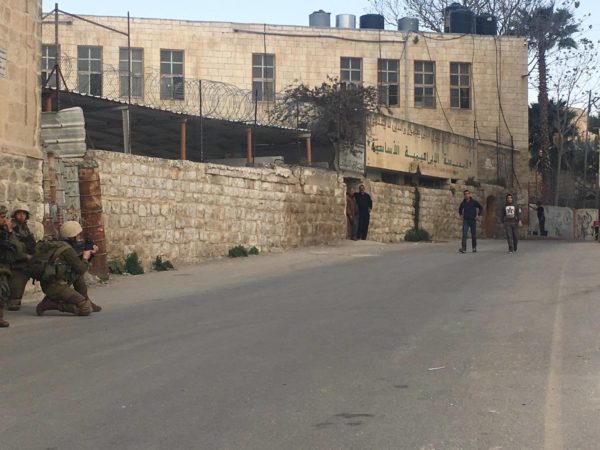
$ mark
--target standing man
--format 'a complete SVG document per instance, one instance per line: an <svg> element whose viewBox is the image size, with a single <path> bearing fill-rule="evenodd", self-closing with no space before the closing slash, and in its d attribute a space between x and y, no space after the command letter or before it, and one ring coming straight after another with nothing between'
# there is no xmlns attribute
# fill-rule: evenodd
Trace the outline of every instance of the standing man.
<svg viewBox="0 0 600 450"><path fill-rule="evenodd" d="M0 205L0 328L8 327L9 323L3 319L4 307L10 298L10 285L11 269L14 264L28 259L28 256L24 253L22 245L12 232L12 225L8 215L8 210L5 205Z"/></svg>
<svg viewBox="0 0 600 450"><path fill-rule="evenodd" d="M508 246L508 252L512 253L517 251L518 241L518 237L517 228L520 224L520 216L521 212L519 207L513 203L513 197L511 194L507 194L506 199L506 203L502 211L502 222L504 225Z"/></svg>
<svg viewBox="0 0 600 450"><path fill-rule="evenodd" d="M74 248L67 242L60 242L51 257L51 263L56 267L55 274L48 279L42 279L41 284L45 297L36 307L36 313L40 316L47 311L56 310L70 313L80 316L87 316L92 312L94 306L90 299L78 292L73 285L80 280L85 284L82 278L88 268L88 263L94 251L90 250L84 250L81 259ZM82 231L81 225L74 221L67 221L60 228L60 237L64 240L80 240ZM76 287L81 291L81 286Z"/></svg>
<svg viewBox="0 0 600 450"><path fill-rule="evenodd" d="M359 192L354 194L354 198L355 198L358 209L358 239L365 240L367 239L368 231L370 220L370 214L372 210L373 204L370 195L365 192L365 186L361 184L359 187Z"/></svg>
<svg viewBox="0 0 600 450"><path fill-rule="evenodd" d="M476 200L472 199L469 189L463 192L464 198L459 207L458 213L463 220L461 248L459 250L460 253L466 253L467 245L467 234L470 229L472 242L472 251L473 253L477 252L477 242L476 221L477 217L481 215L483 211L483 208Z"/></svg>
<svg viewBox="0 0 600 450"><path fill-rule="evenodd" d="M545 227L545 211L543 206L542 205L541 201L537 201L535 209L536 210L538 219L540 236L546 236L547 233Z"/></svg>
<svg viewBox="0 0 600 450"><path fill-rule="evenodd" d="M346 199L346 206L347 228L347 239L357 240L359 215L358 214L358 208L354 197L352 188L349 188L347 192Z"/></svg>
<svg viewBox="0 0 600 450"><path fill-rule="evenodd" d="M12 212L12 229L15 236L23 245L25 252L30 256L34 254L35 250L36 240L34 235L30 230L28 226L28 221L30 217L30 213L26 205L17 205ZM11 292L7 310L11 311L19 311L22 299L29 276L27 269L28 265L27 261L14 263L11 272L10 288Z"/></svg>

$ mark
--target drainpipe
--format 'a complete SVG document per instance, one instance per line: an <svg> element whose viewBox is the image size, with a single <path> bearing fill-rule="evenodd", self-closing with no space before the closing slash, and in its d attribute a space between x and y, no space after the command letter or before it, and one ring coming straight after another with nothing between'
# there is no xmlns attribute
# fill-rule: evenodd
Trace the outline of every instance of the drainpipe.
<svg viewBox="0 0 600 450"><path fill-rule="evenodd" d="M247 162L247 166L252 166L253 164L253 135L252 128L247 128L246 131L246 140Z"/></svg>
<svg viewBox="0 0 600 450"><path fill-rule="evenodd" d="M185 160L187 159L186 152L186 129L187 119L184 119L180 121L180 158L181 160Z"/></svg>
<svg viewBox="0 0 600 450"><path fill-rule="evenodd" d="M87 158L79 167L79 187L81 210L81 222L84 237L93 240L98 247L98 251L93 259L91 264L90 273L99 276L108 276L106 243L105 232L102 221L102 207L101 186L97 163L93 160Z"/></svg>

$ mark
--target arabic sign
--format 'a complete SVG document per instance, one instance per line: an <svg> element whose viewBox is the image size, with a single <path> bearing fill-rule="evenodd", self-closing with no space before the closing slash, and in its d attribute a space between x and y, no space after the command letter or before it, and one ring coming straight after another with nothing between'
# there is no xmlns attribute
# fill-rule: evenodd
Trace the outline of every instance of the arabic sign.
<svg viewBox="0 0 600 450"><path fill-rule="evenodd" d="M407 173L414 173L418 171L423 175L443 178L466 179L477 176L476 151L476 144L473 139L383 115L374 115L370 117L371 127L367 140L367 166Z"/></svg>
<svg viewBox="0 0 600 450"><path fill-rule="evenodd" d="M364 168L365 146L361 144L356 144L352 146L348 144L340 144L339 153L339 169L343 171L352 172L363 174L364 172Z"/></svg>
<svg viewBox="0 0 600 450"><path fill-rule="evenodd" d="M0 49L0 77L4 77L6 76L7 66L7 53L5 49L1 48Z"/></svg>

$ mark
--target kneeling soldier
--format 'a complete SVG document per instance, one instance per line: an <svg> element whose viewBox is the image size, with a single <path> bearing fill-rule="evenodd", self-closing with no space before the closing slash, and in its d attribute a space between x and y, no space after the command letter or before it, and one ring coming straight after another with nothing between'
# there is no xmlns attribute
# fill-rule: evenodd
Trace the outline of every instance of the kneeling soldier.
<svg viewBox="0 0 600 450"><path fill-rule="evenodd" d="M73 288L73 283L78 281L78 287L81 291L81 282L85 283L82 278L88 268L88 263L94 251L90 250L84 251L81 258L68 242L56 242L57 248L50 257L49 265L53 265L55 269L52 275L41 280L41 287L46 296L36 307L37 314L42 315L45 311L56 310L82 316L87 316L95 309L89 298ZM81 238L82 228L78 222L68 220L60 228L60 237L64 240L77 240Z"/></svg>
<svg viewBox="0 0 600 450"><path fill-rule="evenodd" d="M23 244L25 252L29 255L34 255L36 240L33 234L28 227L28 221L30 217L30 213L26 205L17 205L12 212L12 227L13 233L18 240ZM17 263L13 264L11 271L10 288L10 299L8 303L8 311L16 311L20 309L23 295L27 283L29 279L29 275L27 269L27 261Z"/></svg>

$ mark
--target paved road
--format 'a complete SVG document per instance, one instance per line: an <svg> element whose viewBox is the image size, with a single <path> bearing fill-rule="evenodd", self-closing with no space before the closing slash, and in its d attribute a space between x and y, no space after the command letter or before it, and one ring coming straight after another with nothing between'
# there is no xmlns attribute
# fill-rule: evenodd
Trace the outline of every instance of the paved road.
<svg viewBox="0 0 600 450"><path fill-rule="evenodd" d="M518 254L508 255L502 242L483 242L479 254L459 255L455 244L385 246L365 243L213 263L172 272L120 279L92 293L106 310L87 319L67 316L33 317L33 302L21 313L11 315L11 329L0 331L0 446L1 450L172 449L426 449L598 449L600 440L600 303L599 246L593 243L524 242Z"/></svg>

